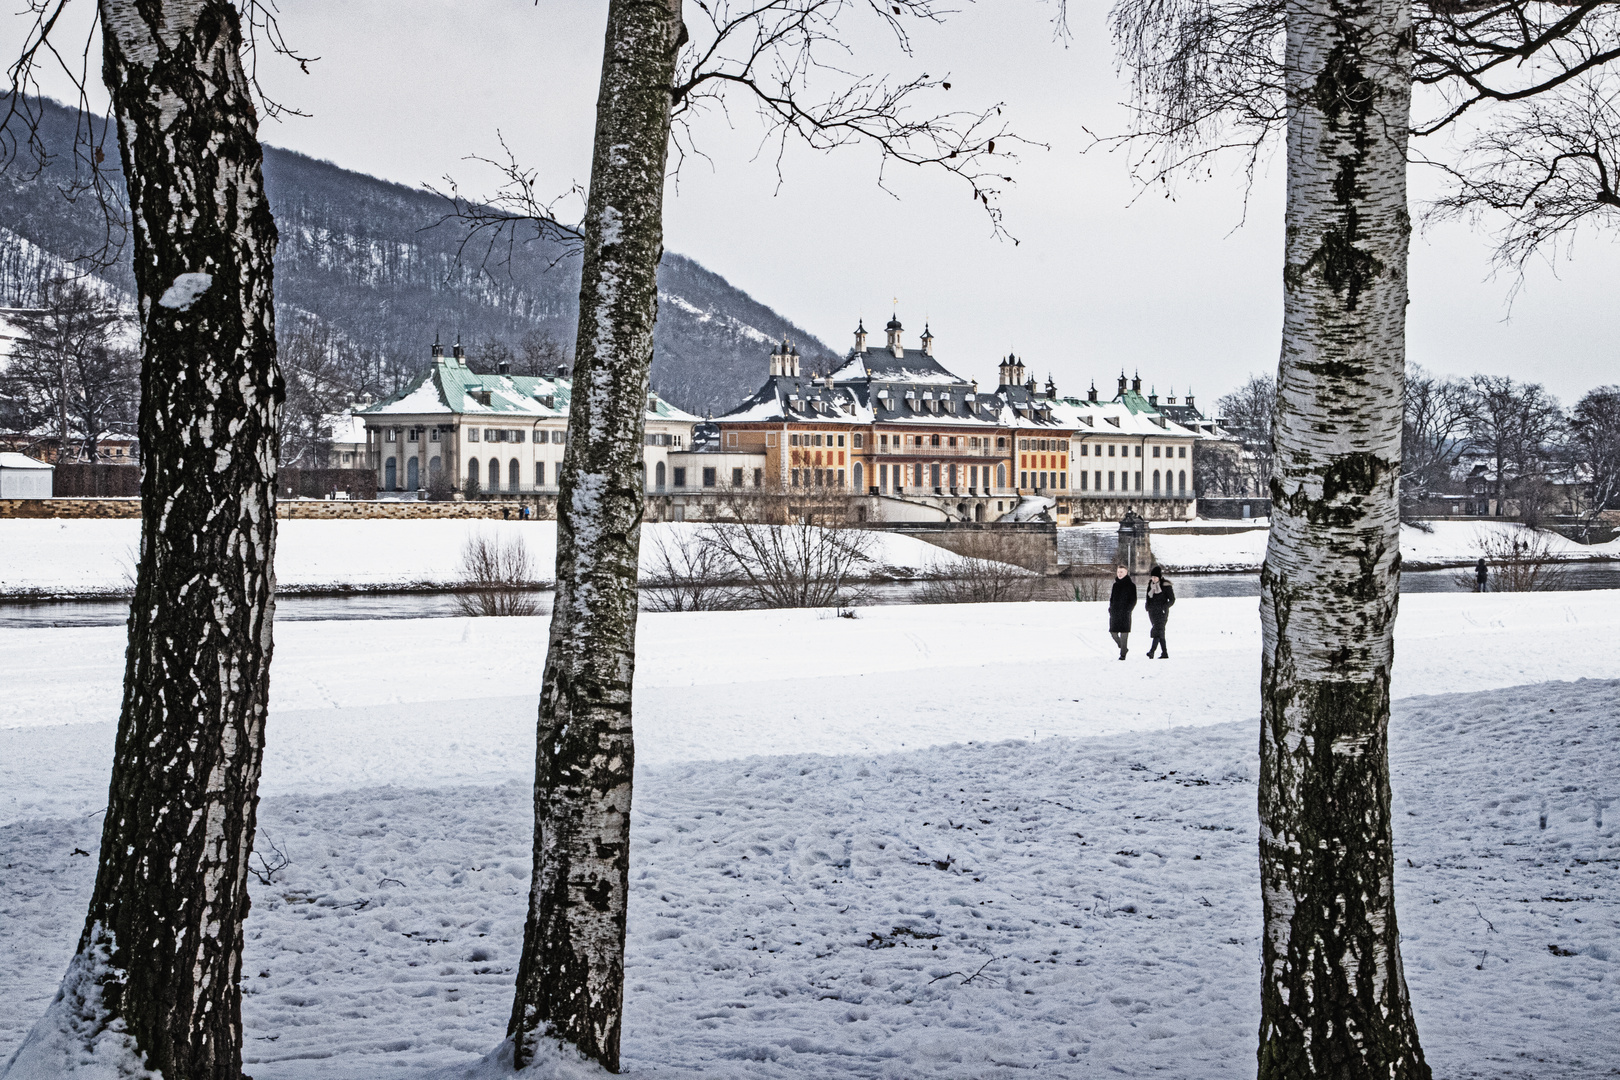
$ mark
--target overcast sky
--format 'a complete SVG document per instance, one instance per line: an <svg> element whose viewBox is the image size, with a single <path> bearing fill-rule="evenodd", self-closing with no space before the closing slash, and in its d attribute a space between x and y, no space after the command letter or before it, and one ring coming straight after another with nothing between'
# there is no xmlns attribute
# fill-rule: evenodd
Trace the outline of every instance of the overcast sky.
<svg viewBox="0 0 1620 1080"><path fill-rule="evenodd" d="M1002 202L1013 241L996 238L959 179L891 166L880 190L875 152L856 147L822 156L790 146L779 182L773 154L757 155L761 128L745 107L704 121L698 133L711 161L688 161L666 202L666 247L700 261L842 352L861 316L872 329L896 306L911 344L928 320L941 361L962 375L993 380L998 357L1013 350L1043 379L1050 370L1062 392L1081 392L1093 379L1106 390L1123 366L1163 393L1194 391L1208 403L1253 372L1274 371L1279 349L1282 171L1279 160L1248 190L1234 168L1174 193L1138 196L1122 154L1087 148L1091 137L1124 131L1126 87L1115 72L1101 4L1070 4L1073 38L1067 46L1053 39L1050 5L1028 0L982 0L938 27L918 29L910 59L878 37L858 32L850 69L950 75L953 86L940 107L978 108L1004 101L1013 128L1050 149L1025 148L1008 171L1019 182ZM320 58L307 76L277 57L260 62L269 87L287 104L310 114L263 124L263 140L406 184L438 183L452 173L469 192L491 191L495 178L464 157L498 154L497 130L550 189L587 182L606 0L351 0L345 3L281 0L282 27L295 48ZM1620 251L1609 237L1588 237L1572 262L1534 268L1509 311L1510 278L1491 276L1488 241L1458 224L1414 237L1408 359L1444 373L1492 372L1541 381L1568 404L1594 384L1619 382ZM5 42L14 53L20 18Z"/></svg>

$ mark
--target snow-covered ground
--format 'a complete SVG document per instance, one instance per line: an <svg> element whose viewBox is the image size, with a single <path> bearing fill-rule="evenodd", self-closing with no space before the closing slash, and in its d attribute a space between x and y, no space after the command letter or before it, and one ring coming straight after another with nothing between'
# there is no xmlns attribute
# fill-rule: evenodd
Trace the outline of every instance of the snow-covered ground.
<svg viewBox="0 0 1620 1080"><path fill-rule="evenodd" d="M284 591L447 587L458 584L463 547L471 535L522 536L542 580L550 580L555 562L556 523L470 520L370 520L336 521L298 519L281 522L277 556L278 583ZM141 526L138 520L0 519L0 597L125 595L132 589ZM1172 571L1257 571L1265 555L1266 529L1218 535L1208 531L1168 535L1155 530L1150 540L1155 558ZM1480 531L1522 527L1468 522L1438 522L1430 534L1409 527L1402 530L1402 558L1411 565L1460 565L1477 559ZM947 572L962 561L957 556L925 541L892 533L865 533L869 546L868 576L914 577L929 572ZM1106 523L1068 529L1059 546L1090 550L1101 562L1112 558L1117 527ZM642 557L644 574L657 573L656 554L660 543L676 543L699 527L692 523L657 523L644 526ZM1549 533L1552 549L1564 558L1620 558L1620 541L1588 548Z"/></svg>
<svg viewBox="0 0 1620 1080"><path fill-rule="evenodd" d="M1184 572L1257 571L1263 562L1269 531L1261 527L1247 531L1215 536L1203 531L1167 535L1155 529L1149 536L1154 557L1168 569ZM1407 525L1401 528L1401 556L1405 566L1460 566L1481 557L1481 538L1496 532L1522 533L1524 526L1509 522L1437 521L1429 532ZM1544 533L1552 555L1565 559L1620 558L1620 540L1604 545L1581 545L1556 534ZM1114 531L1116 526L1086 526Z"/></svg>
<svg viewBox="0 0 1620 1080"><path fill-rule="evenodd" d="M465 543L472 536L522 537L542 580L552 580L556 556L556 522L548 521L456 520L329 520L293 519L280 522L276 563L278 585L282 590L425 588L457 585ZM139 553L140 521L135 519L0 519L0 595L119 595L131 592ZM961 559L941 548L904 535L867 532L867 574L909 576L956 565ZM698 527L691 523L655 523L644 526L642 542L643 573L655 572L658 543L675 543Z"/></svg>
<svg viewBox="0 0 1620 1080"><path fill-rule="evenodd" d="M1259 952L1254 808L1257 623L1254 598L1183 600L1170 621L1171 661L1113 660L1100 604L868 608L852 621L818 611L643 615L638 650L636 796L624 1055L631 1075L734 1077L987 1077L1027 1073L1252 1076ZM270 886L255 886L245 967L248 1071L260 1080L404 1078L438 1067L463 1075L503 1034L527 886L534 719L545 619L292 623L278 627L261 824L293 862ZM1437 1077L1598 1077L1620 1070L1620 755L1620 610L1601 593L1403 596L1392 736L1403 948L1422 1034ZM121 672L120 629L0 630L0 1051L3 1059L43 1010L72 952L93 875Z"/></svg>

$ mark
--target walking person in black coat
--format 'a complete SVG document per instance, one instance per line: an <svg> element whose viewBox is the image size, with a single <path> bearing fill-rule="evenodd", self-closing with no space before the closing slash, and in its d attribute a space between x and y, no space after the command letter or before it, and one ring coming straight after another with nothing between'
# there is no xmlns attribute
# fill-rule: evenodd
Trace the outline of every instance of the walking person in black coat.
<svg viewBox="0 0 1620 1080"><path fill-rule="evenodd" d="M1109 603L1109 627L1110 635L1120 650L1119 659L1125 660L1128 652L1127 643L1132 621L1132 614L1137 601L1137 589L1126 566L1116 566L1116 580L1112 586Z"/></svg>
<svg viewBox="0 0 1620 1080"><path fill-rule="evenodd" d="M1152 658L1157 647L1160 658L1168 658L1165 630L1170 607L1176 602L1172 585L1164 579L1161 568L1156 565L1151 568L1144 606L1150 620L1151 638L1148 657Z"/></svg>
<svg viewBox="0 0 1620 1080"><path fill-rule="evenodd" d="M1475 591L1482 593L1488 591L1488 575L1489 573L1486 561L1483 557L1478 560L1475 569L1475 580L1476 586Z"/></svg>

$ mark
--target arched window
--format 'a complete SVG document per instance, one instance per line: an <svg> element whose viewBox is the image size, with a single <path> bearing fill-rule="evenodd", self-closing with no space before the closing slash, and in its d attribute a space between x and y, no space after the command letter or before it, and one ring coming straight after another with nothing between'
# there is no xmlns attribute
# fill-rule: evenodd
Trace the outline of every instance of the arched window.
<svg viewBox="0 0 1620 1080"><path fill-rule="evenodd" d="M481 474L481 465L479 459L475 458L471 458L468 462L468 481L469 485L476 486L480 484Z"/></svg>
<svg viewBox="0 0 1620 1080"><path fill-rule="evenodd" d="M655 490L662 493L666 488L666 464L661 461L656 463L654 477L655 475Z"/></svg>
<svg viewBox="0 0 1620 1080"><path fill-rule="evenodd" d="M428 472L430 487L438 480L442 470L441 457L435 456L429 459Z"/></svg>
<svg viewBox="0 0 1620 1080"><path fill-rule="evenodd" d="M501 490L501 470L499 460L492 458L488 462L488 489L493 492L497 492Z"/></svg>
<svg viewBox="0 0 1620 1080"><path fill-rule="evenodd" d="M509 490L518 492L521 488L521 468L519 460L514 458L509 461L508 475L509 481Z"/></svg>
<svg viewBox="0 0 1620 1080"><path fill-rule="evenodd" d="M1185 495L1187 490L1187 484L1186 473L1184 470L1179 473L1179 488L1180 494Z"/></svg>
<svg viewBox="0 0 1620 1080"><path fill-rule="evenodd" d="M415 456L411 456L406 463L406 491L416 491L420 485L420 472L419 459Z"/></svg>
<svg viewBox="0 0 1620 1080"><path fill-rule="evenodd" d="M1161 489L1161 479L1159 470L1154 470L1152 477L1152 490L1154 495L1159 496Z"/></svg>
<svg viewBox="0 0 1620 1080"><path fill-rule="evenodd" d="M397 490L397 471L396 460L393 456L386 459L384 474L384 486L385 490Z"/></svg>
<svg viewBox="0 0 1620 1080"><path fill-rule="evenodd" d="M1006 465L998 465L996 471L996 486L1003 489L1006 485ZM1005 440L998 439L998 444Z"/></svg>
<svg viewBox="0 0 1620 1080"><path fill-rule="evenodd" d="M853 485L856 492L861 494L864 490L863 485L863 467L860 462L856 462L853 466Z"/></svg>

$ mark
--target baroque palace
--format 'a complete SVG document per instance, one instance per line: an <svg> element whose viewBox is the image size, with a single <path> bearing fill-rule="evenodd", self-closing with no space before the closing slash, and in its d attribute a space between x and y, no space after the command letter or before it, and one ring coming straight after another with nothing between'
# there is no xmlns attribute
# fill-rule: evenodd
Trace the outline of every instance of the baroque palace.
<svg viewBox="0 0 1620 1080"><path fill-rule="evenodd" d="M925 327L916 348L905 348L901 322L891 318L880 347L858 326L853 347L840 367L819 377L803 372L798 351L786 339L772 350L765 384L728 413L706 422L650 394L647 401L644 476L654 516L705 516L719 498L753 494L840 496L854 500L856 516L869 521L990 521L1046 515L1064 524L1121 518L1129 511L1154 520L1193 517L1192 472L1196 445L1215 431L1186 398L1184 403L1141 393L1141 380L1121 376L1113 398L1059 396L1051 380L1041 387L1014 355L999 362L997 386L987 389L946 369L935 356L933 335ZM354 445L334 446L334 459L347 451L377 470L382 491L431 490L553 496L565 441L571 380L565 368L550 376L473 373L459 344L449 356L436 344L430 368L390 399L356 412Z"/></svg>
<svg viewBox="0 0 1620 1080"><path fill-rule="evenodd" d="M835 489L861 498L870 521L990 520L1043 508L1060 522L1120 519L1128 509L1148 518L1177 519L1193 516L1191 476L1196 444L1204 434L1196 423L1180 424L1161 411L1156 395L1142 395L1141 382L1120 376L1117 395L1101 401L1094 386L1084 398L1060 397L1050 379L1040 388L1017 357L1009 356L998 364L998 384L989 390L944 368L935 356L934 338L926 326L915 349L904 347L902 323L891 318L881 347L870 343L864 325L856 328L854 345L841 367L818 378L804 374L797 351L785 340L772 351L767 382L735 409L713 420L719 445L708 439L682 458L724 460L727 467L701 471L701 484L765 484L788 490Z"/></svg>

